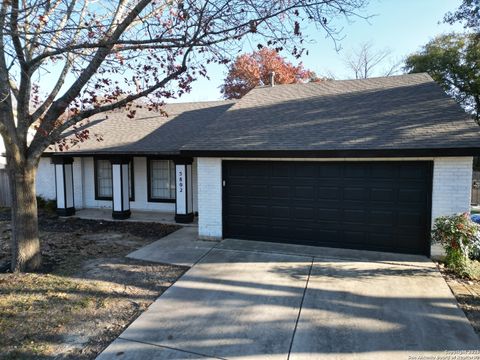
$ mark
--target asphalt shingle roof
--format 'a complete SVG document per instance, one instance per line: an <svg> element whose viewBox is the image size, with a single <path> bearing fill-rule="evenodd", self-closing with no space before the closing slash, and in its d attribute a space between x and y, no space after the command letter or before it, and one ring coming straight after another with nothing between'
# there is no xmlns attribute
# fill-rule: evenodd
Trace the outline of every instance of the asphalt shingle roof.
<svg viewBox="0 0 480 360"><path fill-rule="evenodd" d="M89 154L93 153L98 154L178 154L181 147L188 142L194 139L198 134L202 130L217 117L228 109L234 103L231 101L213 101L209 102L185 103L166 104L163 108L169 116L165 116L154 111L149 111L145 108L137 109L137 115L132 119L128 118L125 110L112 111L92 118L86 126L91 134L90 139L69 149L68 153ZM95 134L102 137L102 141L97 141Z"/></svg>
<svg viewBox="0 0 480 360"><path fill-rule="evenodd" d="M229 151L299 151L361 150L465 148L478 148L480 141L480 127L426 74L410 74L398 76L357 80L345 80L255 88L215 120L202 132L181 149L188 152Z"/></svg>
<svg viewBox="0 0 480 360"><path fill-rule="evenodd" d="M164 109L168 113L168 117L140 108L135 119L129 119L125 111L120 110L94 117L88 125L91 134L101 135L104 141L96 141L94 137L69 149L69 153L100 154L169 154L206 155L210 153L243 154L259 152L298 151L311 154L333 151L350 153L362 150L384 151L426 149L480 149L480 127L426 74L410 74L398 76L357 80L345 80L255 88L237 102L223 101L167 104Z"/></svg>

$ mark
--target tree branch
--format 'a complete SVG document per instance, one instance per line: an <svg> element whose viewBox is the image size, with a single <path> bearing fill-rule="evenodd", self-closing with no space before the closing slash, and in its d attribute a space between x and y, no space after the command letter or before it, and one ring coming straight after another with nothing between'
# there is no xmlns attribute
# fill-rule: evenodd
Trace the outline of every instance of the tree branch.
<svg viewBox="0 0 480 360"><path fill-rule="evenodd" d="M70 127L83 120L97 114L123 107L135 100L148 95L165 86L167 83L176 78L187 70L186 60L191 49L189 49L186 53L181 67L166 77L161 81L155 85L149 88L132 95L130 95L114 103L86 110L72 117L62 124L51 131L50 131L48 136L42 136L41 133L49 131L42 124L39 130L36 134L31 144L29 158L35 158L40 156L47 147L61 137L61 134Z"/></svg>

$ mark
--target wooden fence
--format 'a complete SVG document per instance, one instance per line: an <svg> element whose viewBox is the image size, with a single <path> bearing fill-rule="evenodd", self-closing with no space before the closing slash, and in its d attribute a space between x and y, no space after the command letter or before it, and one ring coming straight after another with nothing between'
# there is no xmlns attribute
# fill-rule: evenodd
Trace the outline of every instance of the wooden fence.
<svg viewBox="0 0 480 360"><path fill-rule="evenodd" d="M472 205L480 205L480 171L474 171L473 174L472 186L472 190L471 201Z"/></svg>
<svg viewBox="0 0 480 360"><path fill-rule="evenodd" d="M6 169L0 169L0 207L7 207L11 206L11 196L9 184L8 175Z"/></svg>

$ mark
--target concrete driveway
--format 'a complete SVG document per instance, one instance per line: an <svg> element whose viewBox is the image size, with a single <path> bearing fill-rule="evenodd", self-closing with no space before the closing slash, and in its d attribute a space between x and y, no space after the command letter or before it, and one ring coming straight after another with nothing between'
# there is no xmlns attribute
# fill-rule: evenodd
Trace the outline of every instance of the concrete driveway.
<svg viewBox="0 0 480 360"><path fill-rule="evenodd" d="M226 240L219 244L212 244L200 257L198 263L171 287L114 342L97 358L102 360L119 359L364 359L413 359L421 356L448 355L445 351L480 350L480 342L435 266L428 259L421 257L297 246L234 240Z"/></svg>

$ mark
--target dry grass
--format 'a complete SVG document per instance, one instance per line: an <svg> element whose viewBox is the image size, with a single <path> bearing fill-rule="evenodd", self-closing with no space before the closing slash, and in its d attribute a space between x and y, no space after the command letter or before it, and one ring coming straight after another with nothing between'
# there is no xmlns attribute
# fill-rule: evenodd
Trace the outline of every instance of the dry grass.
<svg viewBox="0 0 480 360"><path fill-rule="evenodd" d="M45 274L23 274L19 275L5 274L0 276L0 287L2 293L0 297L0 346L3 358L9 359L39 358L53 355L54 344L61 343L66 327L70 326L79 313L86 308L93 306L102 308L105 304L103 298L93 295L96 291L95 284L89 284L55 275Z"/></svg>
<svg viewBox="0 0 480 360"><path fill-rule="evenodd" d="M446 268L442 264L438 264L440 270L442 274L463 311L473 327L476 333L480 335L480 281L462 278Z"/></svg>
<svg viewBox="0 0 480 360"><path fill-rule="evenodd" d="M152 224L131 225L133 230L129 231L128 225L115 230L109 223L104 227L95 222L87 222L83 228L76 219L69 228L68 221L50 230L44 226L41 235L42 249L45 253L46 263L42 273L15 274L7 273L0 274L0 359L45 359L54 357L60 359L92 359L115 338L157 297L183 274L186 268L162 264L149 263L125 258L126 254L154 240L153 236L142 236L141 226L148 227ZM0 249L0 259L8 253L9 221L2 221L0 225ZM163 227L161 232L157 231L157 239L177 228Z"/></svg>

